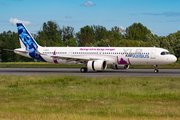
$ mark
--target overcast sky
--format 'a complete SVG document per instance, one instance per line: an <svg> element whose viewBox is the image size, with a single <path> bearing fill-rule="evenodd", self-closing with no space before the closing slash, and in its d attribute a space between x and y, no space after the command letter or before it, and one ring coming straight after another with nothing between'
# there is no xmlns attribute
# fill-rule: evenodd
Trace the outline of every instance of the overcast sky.
<svg viewBox="0 0 180 120"><path fill-rule="evenodd" d="M57 22L60 27L65 26L70 26L74 27L76 33L79 31L81 27L88 25L101 25L105 27L110 31L111 27L117 26L125 29L129 26L133 24L134 22L138 23L139 22L150 29L159 36L166 36L179 30L180 30L180 0L93 0L89 1L83 0L0 0L0 33L4 32L9 30L17 32L17 29L15 23L18 22L22 22L25 24L29 31L34 33L40 30L44 22L52 20Z"/></svg>

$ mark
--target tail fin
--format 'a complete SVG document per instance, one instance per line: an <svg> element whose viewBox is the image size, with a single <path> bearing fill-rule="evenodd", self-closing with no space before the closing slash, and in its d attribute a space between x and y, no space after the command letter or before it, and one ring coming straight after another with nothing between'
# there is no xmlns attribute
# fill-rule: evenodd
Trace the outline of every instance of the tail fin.
<svg viewBox="0 0 180 120"><path fill-rule="evenodd" d="M22 48L26 48L27 51L31 52L34 47L37 49L39 46L31 35L26 28L23 23L17 23L17 27L20 41L21 47Z"/></svg>
<svg viewBox="0 0 180 120"><path fill-rule="evenodd" d="M40 54L39 56L37 49L38 51L38 47L40 47L36 42L32 36L31 35L26 28L23 23L17 23L17 27L20 41L21 47L21 48L25 48L27 52L28 51L29 52L29 56L34 59L40 60L41 61L45 61L41 56Z"/></svg>

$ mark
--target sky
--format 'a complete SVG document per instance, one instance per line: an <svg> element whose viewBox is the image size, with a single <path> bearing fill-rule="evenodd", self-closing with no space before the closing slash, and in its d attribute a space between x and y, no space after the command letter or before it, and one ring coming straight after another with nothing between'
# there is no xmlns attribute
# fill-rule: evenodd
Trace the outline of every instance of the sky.
<svg viewBox="0 0 180 120"><path fill-rule="evenodd" d="M23 22L28 30L32 33L37 33L37 31L42 30L42 26L44 22L50 21L56 21L61 28L64 26L72 26L77 33L83 27L87 25L100 25L104 26L108 30L115 26L117 26L125 29L134 23L139 23L139 22L145 26L150 29L153 34L157 34L159 36L166 36L170 34L170 33L174 33L180 30L180 0L89 0L91 1L85 0L0 0L0 33L10 30L16 32L17 32L16 22Z"/></svg>

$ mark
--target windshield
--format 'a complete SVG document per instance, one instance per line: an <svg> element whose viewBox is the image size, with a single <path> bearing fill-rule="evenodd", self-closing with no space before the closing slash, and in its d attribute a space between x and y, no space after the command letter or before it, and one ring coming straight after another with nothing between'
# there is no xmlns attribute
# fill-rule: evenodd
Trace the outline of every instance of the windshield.
<svg viewBox="0 0 180 120"><path fill-rule="evenodd" d="M172 54L170 52L161 52L161 55L165 55Z"/></svg>

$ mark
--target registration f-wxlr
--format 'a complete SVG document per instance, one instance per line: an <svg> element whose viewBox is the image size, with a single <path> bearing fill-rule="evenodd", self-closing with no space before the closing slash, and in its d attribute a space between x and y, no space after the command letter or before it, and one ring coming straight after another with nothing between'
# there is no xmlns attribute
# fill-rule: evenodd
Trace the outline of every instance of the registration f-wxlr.
<svg viewBox="0 0 180 120"><path fill-rule="evenodd" d="M26 28L22 23L17 23L17 25L19 37L21 48L15 49L13 50L14 52L23 56L35 59L46 62L54 63L59 64L82 64L85 66L80 69L81 72L94 71L102 71L106 69L108 64L113 69L117 70L128 69L130 65L154 65L155 67L154 73L158 73L157 65L162 65L174 63L177 59L174 55L170 54L171 53L167 50L162 48L152 47L43 47L37 44L37 43L33 38Z"/></svg>

